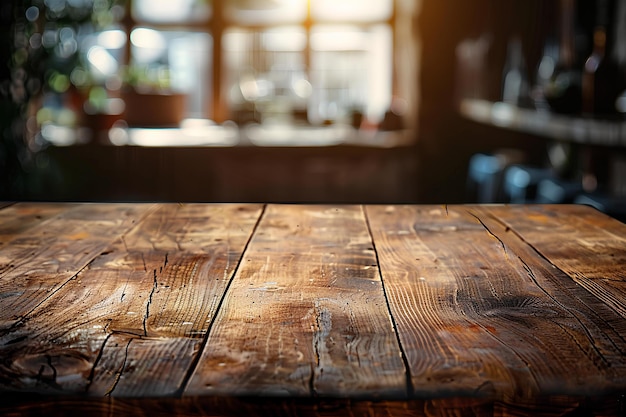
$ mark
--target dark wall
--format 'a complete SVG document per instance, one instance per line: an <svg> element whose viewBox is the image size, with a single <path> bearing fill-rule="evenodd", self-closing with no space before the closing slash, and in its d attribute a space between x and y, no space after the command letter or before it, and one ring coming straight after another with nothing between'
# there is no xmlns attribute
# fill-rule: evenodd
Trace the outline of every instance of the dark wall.
<svg viewBox="0 0 626 417"><path fill-rule="evenodd" d="M541 55L541 45L547 33L554 28L554 2L535 0L516 1L476 0L469 2L445 0L441 1L424 1L418 25L422 42L421 91L421 105L419 117L419 139L420 172L419 201L424 202L463 202L467 200L466 185L467 164L471 155L476 152L487 152L500 148L516 148L524 150L532 160L542 159L543 141L539 138L476 124L462 118L458 112L456 47L465 39L476 39L483 35L489 36L491 43L484 65L482 98L494 101L501 100L502 73L508 41L515 35L521 35L528 68L534 68Z"/></svg>
<svg viewBox="0 0 626 417"><path fill-rule="evenodd" d="M65 148L50 148L44 153L46 166L57 165L56 176L46 176L47 185L30 194L30 199L143 201L216 202L357 203L416 202L414 153L406 148L373 148L344 146L322 147L268 147L264 148L244 146L224 147L152 148L153 147L85 145Z"/></svg>

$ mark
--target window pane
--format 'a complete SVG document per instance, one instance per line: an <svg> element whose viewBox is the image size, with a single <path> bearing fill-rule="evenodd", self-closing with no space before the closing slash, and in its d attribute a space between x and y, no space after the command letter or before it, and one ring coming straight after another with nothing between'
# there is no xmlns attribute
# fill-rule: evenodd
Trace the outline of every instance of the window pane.
<svg viewBox="0 0 626 417"><path fill-rule="evenodd" d="M209 18L211 14L211 9L210 0L134 0L132 3L132 12L133 16L137 21L153 23L179 23L203 21Z"/></svg>
<svg viewBox="0 0 626 417"><path fill-rule="evenodd" d="M306 33L303 27L279 27L261 31L247 30L241 28L229 30L225 33L223 47L227 69L228 101L234 117L239 123L244 123L272 117L279 118L290 117L294 111L305 109L310 92L310 84L306 78L304 58L304 51L306 44Z"/></svg>
<svg viewBox="0 0 626 417"><path fill-rule="evenodd" d="M176 31L161 31L143 27L134 29L131 33L131 81L140 89L162 89L187 93L187 112L189 117L201 117L205 116L209 95L210 65L212 42L211 36L205 33Z"/></svg>
<svg viewBox="0 0 626 417"><path fill-rule="evenodd" d="M392 64L391 45L392 41L391 30L387 25L380 25L366 29L349 26L325 26L319 25L312 28L311 42L312 54L311 80L313 88L309 114L313 120L340 120L347 117L355 110L362 112L374 120L381 118L390 105L391 95L391 68Z"/></svg>
<svg viewBox="0 0 626 417"><path fill-rule="evenodd" d="M231 0L225 5L226 17L240 24L280 24L301 22L305 20L307 12L307 0Z"/></svg>
<svg viewBox="0 0 626 417"><path fill-rule="evenodd" d="M123 59L124 48L126 44L126 33L121 29L114 28L104 31L92 33L85 36L81 43L81 49L84 55L84 60L91 79L96 82L104 82L108 78L117 75L121 63ZM78 68L79 71L84 68Z"/></svg>
<svg viewBox="0 0 626 417"><path fill-rule="evenodd" d="M311 13L314 20L334 22L343 21L380 21L385 20L391 17L393 6L393 0L311 0Z"/></svg>

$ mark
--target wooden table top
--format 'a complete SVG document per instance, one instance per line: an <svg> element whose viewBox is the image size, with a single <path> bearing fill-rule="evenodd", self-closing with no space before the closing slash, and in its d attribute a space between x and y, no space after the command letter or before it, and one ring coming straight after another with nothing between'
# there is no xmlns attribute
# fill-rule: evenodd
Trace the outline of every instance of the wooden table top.
<svg viewBox="0 0 626 417"><path fill-rule="evenodd" d="M626 412L626 225L590 208L572 205L476 206L177 204L69 204L17 203L0 209L0 415L31 415L54 412L151 415L303 415L536 415L539 411L553 415L619 415Z"/></svg>

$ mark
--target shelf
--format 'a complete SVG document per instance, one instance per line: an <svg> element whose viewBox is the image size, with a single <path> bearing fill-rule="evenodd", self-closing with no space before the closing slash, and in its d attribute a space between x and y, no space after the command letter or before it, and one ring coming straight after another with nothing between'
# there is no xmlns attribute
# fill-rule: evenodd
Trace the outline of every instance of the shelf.
<svg viewBox="0 0 626 417"><path fill-rule="evenodd" d="M626 147L626 120L608 120L578 117L554 114L549 112L521 108L507 103L473 99L463 99L460 104L460 112L463 117L476 122L498 127L541 136L551 139L592 145L622 147Z"/></svg>
<svg viewBox="0 0 626 417"><path fill-rule="evenodd" d="M221 147L244 146L269 147L325 147L341 145L380 148L386 148L412 146L414 139L413 132L407 129L390 131L356 129L347 125L337 124L329 126L303 126L287 124L254 124L240 128L233 124L216 125L207 120L190 120L184 120L180 127L168 128L115 128L97 133L101 138L93 138L94 133L88 128L77 129L49 124L44 125L41 130L39 140L41 144L50 144L62 147L84 144L95 141L119 146L164 147Z"/></svg>

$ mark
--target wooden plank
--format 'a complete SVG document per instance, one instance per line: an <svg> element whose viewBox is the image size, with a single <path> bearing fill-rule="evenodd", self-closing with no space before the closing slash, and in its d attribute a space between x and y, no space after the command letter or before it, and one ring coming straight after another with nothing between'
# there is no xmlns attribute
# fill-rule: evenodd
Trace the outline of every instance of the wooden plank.
<svg viewBox="0 0 626 417"><path fill-rule="evenodd" d="M13 389L114 396L173 395L184 381L205 334L216 308L260 214L261 206L168 204L161 205L101 252L91 263L46 301L29 314L22 324L0 338L0 354L5 360L0 366L0 382Z"/></svg>
<svg viewBox="0 0 626 417"><path fill-rule="evenodd" d="M416 206L368 206L366 210L371 226L391 309L410 368L414 395L430 397L445 395L487 396L509 403L530 402L540 394L593 395L626 388L623 330L620 335L611 324L597 323L583 295L575 289L566 275L535 254L526 243L511 233L503 239L506 228L491 230L482 219L484 214L470 207ZM606 321L614 321L618 318L614 313Z"/></svg>
<svg viewBox="0 0 626 417"><path fill-rule="evenodd" d="M46 203L20 203L10 205L0 210L0 246L7 244L13 239L24 233L29 229L63 212L76 207L76 204Z"/></svg>
<svg viewBox="0 0 626 417"><path fill-rule="evenodd" d="M578 347L578 353L573 349L569 352L558 352L562 356L572 355L571 361L577 366L570 366L570 371L580 369L577 379L582 379L585 387L576 389L578 394L609 393L617 390L626 391L626 321L607 303L593 296L583 287L577 284L571 277L555 266L551 259L539 255L534 247L521 235L516 233L493 214L500 209L476 207L471 209L471 214L478 217L487 231L497 237L503 245L514 253L522 263L527 273L527 277L574 320L566 334ZM554 206L546 208L546 214L550 214L552 224L558 222L561 210L567 210L567 206ZM587 234L589 225L580 224L578 229L583 236ZM605 256L598 253L593 261L603 265ZM582 364L587 360L593 361L597 369L590 366L586 368ZM614 265L614 271L621 271L622 265ZM626 305L626 300L622 300L622 306ZM584 359L574 357L586 355ZM563 384L564 389L568 389L567 384ZM594 217L594 211L588 211ZM567 216L573 220L576 217Z"/></svg>
<svg viewBox="0 0 626 417"><path fill-rule="evenodd" d="M626 319L626 225L588 206L576 205L546 206L537 205L494 207L490 212L520 236L539 253L570 276L573 280L610 307L622 317Z"/></svg>
<svg viewBox="0 0 626 417"><path fill-rule="evenodd" d="M169 205L145 220L143 227L132 231L123 239L128 250L138 254L149 253L157 263L147 261L146 274L140 291L126 286L116 293L128 298L127 303L140 303L141 309L132 307L130 311L143 310L145 314L135 314L112 317L110 332L114 337L105 345L106 354L95 369L95 379L88 391L94 395L107 394L118 396L173 395L183 386L229 282L259 217L262 205L214 205L186 204L182 206ZM136 295L141 293L149 294L148 299ZM114 269L118 271L117 262L113 260Z"/></svg>
<svg viewBox="0 0 626 417"><path fill-rule="evenodd" d="M198 366L183 394L190 396L221 395L271 395L305 397L311 396L402 397L406 396L406 374L384 296L372 244L361 206L307 206L269 205L237 271L208 339Z"/></svg>
<svg viewBox="0 0 626 417"><path fill-rule="evenodd" d="M10 245L0 246L0 298L4 307L0 312L0 334L19 323L35 308L72 279L109 245L151 209L151 205L112 204L108 205L83 204L63 212L24 231L10 241Z"/></svg>
<svg viewBox="0 0 626 417"><path fill-rule="evenodd" d="M102 355L94 370L93 377L88 388L89 396L112 396L130 398L172 396L176 394L180 387L198 349L199 340L188 337L147 337L118 333L113 329L102 345Z"/></svg>

